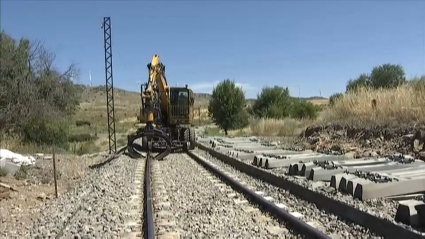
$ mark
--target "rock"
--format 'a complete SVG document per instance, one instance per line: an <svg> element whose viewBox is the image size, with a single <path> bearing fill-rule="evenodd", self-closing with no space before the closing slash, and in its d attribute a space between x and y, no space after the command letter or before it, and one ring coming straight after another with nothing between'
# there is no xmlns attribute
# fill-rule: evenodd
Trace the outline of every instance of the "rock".
<svg viewBox="0 0 425 239"><path fill-rule="evenodd" d="M322 130L322 127L320 126L311 126L307 127L305 131L304 132L303 138L304 137L306 137L307 138L311 136L315 133L317 133Z"/></svg>
<svg viewBox="0 0 425 239"><path fill-rule="evenodd" d="M340 145L332 145L330 149L330 150L340 152L338 151L342 151L342 150Z"/></svg>
<svg viewBox="0 0 425 239"><path fill-rule="evenodd" d="M38 200L43 201L47 198L46 194L44 193L42 193L38 195L37 198Z"/></svg>
<svg viewBox="0 0 425 239"><path fill-rule="evenodd" d="M313 145L319 142L320 140L320 138L318 137L309 137L308 142L310 145Z"/></svg>
<svg viewBox="0 0 425 239"><path fill-rule="evenodd" d="M413 152L419 152L424 150L424 142L422 142L418 139L414 139L416 140L413 140L413 143L412 148Z"/></svg>
<svg viewBox="0 0 425 239"><path fill-rule="evenodd" d="M378 155L378 153L374 151L373 151L369 153L369 156L372 157L377 157Z"/></svg>
<svg viewBox="0 0 425 239"><path fill-rule="evenodd" d="M418 155L419 157L418 158L423 161L425 161L425 152L423 151L421 152L419 152Z"/></svg>

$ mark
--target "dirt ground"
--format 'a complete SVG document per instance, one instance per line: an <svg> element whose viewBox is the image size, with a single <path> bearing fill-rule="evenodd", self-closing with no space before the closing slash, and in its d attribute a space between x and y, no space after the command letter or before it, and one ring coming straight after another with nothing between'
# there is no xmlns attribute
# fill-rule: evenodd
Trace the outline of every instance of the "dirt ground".
<svg viewBox="0 0 425 239"><path fill-rule="evenodd" d="M297 137L273 138L266 138L264 139L275 141L280 141L280 144L288 146L288 148L298 148L311 149L320 152L336 154L340 154L344 153L355 158L380 156L392 154L398 154L411 155L416 158L425 159L425 153L423 148L425 137L425 130L423 127L407 126L384 126L362 127L356 127L340 124L329 124L327 125L319 125L311 126L302 131L301 135Z"/></svg>
<svg viewBox="0 0 425 239"><path fill-rule="evenodd" d="M20 172L20 179L10 175L0 177L0 230L5 230L4 226L12 224L18 227L21 225L30 225L28 223L37 211L36 209L41 206L44 202L55 198L54 180L53 173L53 163L51 159L38 159L35 165L27 169L29 170ZM60 195L72 187L73 183L84 177L90 170L88 166L105 159L106 154L104 153L80 156L68 155L56 155L57 180L58 194ZM5 185L9 186L12 188L5 187Z"/></svg>

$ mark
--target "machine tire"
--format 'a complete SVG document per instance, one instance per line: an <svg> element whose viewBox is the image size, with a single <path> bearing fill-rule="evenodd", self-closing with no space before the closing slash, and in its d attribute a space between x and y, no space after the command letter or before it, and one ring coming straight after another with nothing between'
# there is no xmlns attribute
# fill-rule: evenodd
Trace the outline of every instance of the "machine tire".
<svg viewBox="0 0 425 239"><path fill-rule="evenodd" d="M195 149L195 139L196 137L194 128L190 128L189 131L189 140L190 144L189 149L191 150Z"/></svg>
<svg viewBox="0 0 425 239"><path fill-rule="evenodd" d="M188 142L190 142L190 130L189 128L185 128L183 131L183 150L186 151L188 150L187 143Z"/></svg>
<svg viewBox="0 0 425 239"><path fill-rule="evenodd" d="M148 148L148 141L146 136L142 137L142 148L145 150L149 149Z"/></svg>

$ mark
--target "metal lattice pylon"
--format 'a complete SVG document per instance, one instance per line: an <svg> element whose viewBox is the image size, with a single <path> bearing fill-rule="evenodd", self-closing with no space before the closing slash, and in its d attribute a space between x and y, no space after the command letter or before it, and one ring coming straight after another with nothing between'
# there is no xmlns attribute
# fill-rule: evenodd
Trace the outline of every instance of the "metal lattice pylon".
<svg viewBox="0 0 425 239"><path fill-rule="evenodd" d="M114 92L113 81L112 60L112 56L111 33L111 22L110 17L104 17L102 28L104 29L104 38L105 60L106 87L107 105L108 128L109 148L109 155L111 152L116 153L116 144L115 125L114 102Z"/></svg>

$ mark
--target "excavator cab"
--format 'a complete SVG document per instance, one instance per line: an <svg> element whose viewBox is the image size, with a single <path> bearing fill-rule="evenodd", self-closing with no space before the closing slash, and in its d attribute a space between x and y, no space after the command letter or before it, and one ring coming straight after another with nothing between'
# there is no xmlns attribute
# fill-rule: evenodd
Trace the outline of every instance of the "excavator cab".
<svg viewBox="0 0 425 239"><path fill-rule="evenodd" d="M170 98L170 102L169 106L170 108L168 112L170 113L169 120L169 125L192 124L192 118L193 114L192 113L193 109L194 99L192 90L188 89L186 85L186 87L170 87L169 92Z"/></svg>

